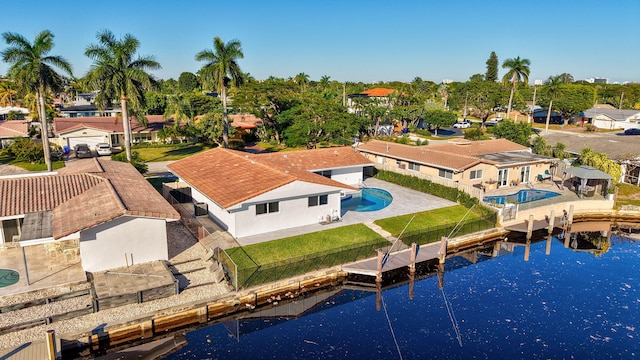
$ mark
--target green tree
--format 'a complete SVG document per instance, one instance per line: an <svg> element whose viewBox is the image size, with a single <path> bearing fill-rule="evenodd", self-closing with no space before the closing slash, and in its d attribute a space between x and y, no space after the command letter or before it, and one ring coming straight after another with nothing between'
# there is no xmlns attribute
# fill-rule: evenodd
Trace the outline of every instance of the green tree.
<svg viewBox="0 0 640 360"><path fill-rule="evenodd" d="M449 111L439 110L427 110L424 114L424 120L428 123L435 128L435 134L437 137L437 132L439 128L444 127L449 127L457 122L457 117L455 113Z"/></svg>
<svg viewBox="0 0 640 360"><path fill-rule="evenodd" d="M129 33L118 41L110 30L105 30L97 34L98 44L90 44L85 51L85 55L94 61L85 77L86 81L91 87L100 91L96 99L98 106L103 107L108 105L115 99L119 98L122 110L125 141L126 159L132 162L131 145L131 128L129 116L130 111L138 112L145 107L145 99L144 92L154 86L156 80L147 71L160 69L161 65L150 56L135 56L141 43Z"/></svg>
<svg viewBox="0 0 640 360"><path fill-rule="evenodd" d="M552 150L550 146L549 146L544 138L540 136L536 136L533 141L533 146L532 144L533 152L535 153L544 156L551 156L552 154Z"/></svg>
<svg viewBox="0 0 640 360"><path fill-rule="evenodd" d="M9 47L3 50L1 54L4 62L10 64L8 74L16 83L19 87L27 91L35 93L38 101L39 118L41 125L41 134L44 157L48 171L52 171L52 164L48 136L48 128L45 99L47 92L57 92L63 89L64 77L57 72L54 68L61 70L70 76L72 75L71 65L61 56L48 55L52 48L54 35L49 30L45 30L36 35L33 44L20 34L8 32L2 34L4 40Z"/></svg>
<svg viewBox="0 0 640 360"><path fill-rule="evenodd" d="M13 106L14 102L17 97L17 90L14 82L8 79L0 79L0 106Z"/></svg>
<svg viewBox="0 0 640 360"><path fill-rule="evenodd" d="M523 122L516 123L512 121L508 120L504 120L497 125L493 131L493 135L498 138L504 138L508 140L519 144L525 146L530 147L530 138L533 132L530 124Z"/></svg>
<svg viewBox="0 0 640 360"><path fill-rule="evenodd" d="M554 76L548 78L547 85L547 93L549 97L550 102L549 103L545 126L545 134L548 134L548 130L550 119L552 113L553 101L559 97L560 91L560 86L562 81L560 75Z"/></svg>
<svg viewBox="0 0 640 360"><path fill-rule="evenodd" d="M566 84L570 84L574 82L574 78L571 74L567 73L561 73L563 74L559 75L561 83Z"/></svg>
<svg viewBox="0 0 640 360"><path fill-rule="evenodd" d="M182 72L178 79L178 90L185 92L190 92L198 88L199 84L198 79L196 75L190 72Z"/></svg>
<svg viewBox="0 0 640 360"><path fill-rule="evenodd" d="M303 72L301 72L294 77L294 82L300 86L301 88L302 93L304 93L306 85L309 83L309 75Z"/></svg>
<svg viewBox="0 0 640 360"><path fill-rule="evenodd" d="M529 67L530 65L530 59L520 59L520 56L512 59L506 59L501 67L509 69L502 79L505 84L511 83L512 85L507 111L507 118L509 118L511 110L514 93L518 82L521 81L527 84L530 71Z"/></svg>
<svg viewBox="0 0 640 360"><path fill-rule="evenodd" d="M620 164L613 160L609 159L607 153L598 153L594 152L592 148L583 148L578 160L579 164L591 166L604 172L608 174L612 177L613 184L617 184L620 180L622 175L622 169Z"/></svg>
<svg viewBox="0 0 640 360"><path fill-rule="evenodd" d="M242 59L244 55L242 51L241 44L238 40L231 40L225 44L219 37L215 37L213 41L213 50L206 49L196 54L195 59L198 61L204 61L205 65L201 68L200 72L205 83L209 84L220 93L223 106L223 141L225 149L229 147L229 125L227 105L227 88L232 83L236 86L241 86L244 81L244 76L237 62L238 59Z"/></svg>
<svg viewBox="0 0 640 360"><path fill-rule="evenodd" d="M492 51L489 58L486 62L486 72L484 78L484 80L494 82L498 80L498 58L495 52L493 51Z"/></svg>

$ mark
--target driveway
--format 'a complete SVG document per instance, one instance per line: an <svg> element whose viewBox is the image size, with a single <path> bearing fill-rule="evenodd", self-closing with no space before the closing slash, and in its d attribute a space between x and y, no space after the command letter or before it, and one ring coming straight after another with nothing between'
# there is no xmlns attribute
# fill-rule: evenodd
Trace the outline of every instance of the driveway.
<svg viewBox="0 0 640 360"><path fill-rule="evenodd" d="M16 166L3 164L0 164L0 176L8 175L21 174L27 173L30 172L22 168Z"/></svg>

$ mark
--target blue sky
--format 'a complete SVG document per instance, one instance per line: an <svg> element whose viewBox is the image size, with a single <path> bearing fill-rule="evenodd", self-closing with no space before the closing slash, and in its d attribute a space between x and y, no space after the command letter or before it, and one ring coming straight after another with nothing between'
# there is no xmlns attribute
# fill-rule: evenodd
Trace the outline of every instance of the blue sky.
<svg viewBox="0 0 640 360"><path fill-rule="evenodd" d="M549 0L523 1L518 0L380 1L316 0L275 1L163 0L150 1L132 0L87 1L3 0L0 32L17 32L32 40L36 33L48 28L55 34L53 54L63 56L72 63L75 76L84 76L91 62L84 55L85 46L96 42L96 32L107 28L119 37L129 32L141 41L140 55L153 55L164 69L154 72L159 79L177 78L182 71L195 72L203 65L194 60L195 53L211 47L215 35L226 41L236 39L241 42L245 57L239 62L242 69L258 80L273 76L287 78L304 71L314 81L327 74L332 80L372 82L381 81L410 81L417 77L439 83L446 79L466 82L471 75L486 72L486 61L492 51L496 52L500 65L505 59L519 57L531 60L530 82L567 72L577 80L592 77L610 78L610 82L640 81L640 29L637 18L640 13L640 0ZM0 61L0 74L6 74L8 65ZM499 77L506 72L499 66ZM7 46L1 40L0 51Z"/></svg>

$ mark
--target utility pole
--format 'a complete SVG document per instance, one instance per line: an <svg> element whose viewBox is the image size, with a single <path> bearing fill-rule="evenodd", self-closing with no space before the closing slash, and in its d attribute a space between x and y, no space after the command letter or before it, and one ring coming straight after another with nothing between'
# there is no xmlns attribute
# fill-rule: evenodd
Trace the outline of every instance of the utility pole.
<svg viewBox="0 0 640 360"><path fill-rule="evenodd" d="M466 120L467 110L468 91L467 90L465 97L465 102L463 114L463 119Z"/></svg>

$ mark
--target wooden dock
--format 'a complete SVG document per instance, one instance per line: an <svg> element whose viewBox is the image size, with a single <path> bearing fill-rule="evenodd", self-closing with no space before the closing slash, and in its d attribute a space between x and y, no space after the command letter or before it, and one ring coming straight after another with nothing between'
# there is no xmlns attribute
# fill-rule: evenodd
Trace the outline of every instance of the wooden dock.
<svg viewBox="0 0 640 360"><path fill-rule="evenodd" d="M411 248L409 248L389 254L385 261L383 262L382 271L384 272L410 266L411 260ZM372 258L344 265L341 269L348 273L374 276L378 275L377 267L378 259L376 258ZM440 242L419 246L418 248L415 261L417 263L437 259L439 256L438 252L441 246Z"/></svg>

